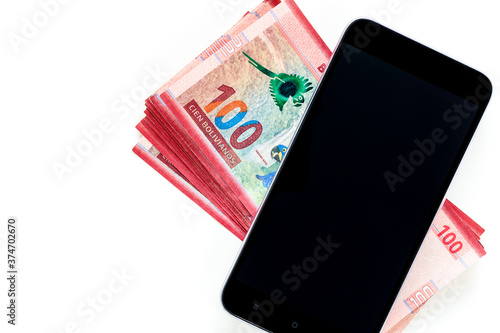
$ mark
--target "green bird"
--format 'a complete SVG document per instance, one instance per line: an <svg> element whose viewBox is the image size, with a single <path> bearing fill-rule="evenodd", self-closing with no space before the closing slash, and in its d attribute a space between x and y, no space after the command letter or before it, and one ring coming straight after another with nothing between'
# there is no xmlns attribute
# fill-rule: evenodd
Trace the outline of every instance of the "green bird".
<svg viewBox="0 0 500 333"><path fill-rule="evenodd" d="M244 52L242 53L249 59L249 63L266 75L272 78L269 86L271 95L273 98L275 103L282 112L284 106L291 96L294 107L300 107L305 101L303 94L313 89L312 84L309 80L301 76L294 74L291 75L284 73L277 74L269 70L261 65Z"/></svg>

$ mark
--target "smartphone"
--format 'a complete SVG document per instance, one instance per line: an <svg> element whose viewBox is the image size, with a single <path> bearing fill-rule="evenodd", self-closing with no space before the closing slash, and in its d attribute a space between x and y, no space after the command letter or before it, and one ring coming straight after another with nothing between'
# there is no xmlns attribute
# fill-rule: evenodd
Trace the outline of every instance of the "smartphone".
<svg viewBox="0 0 500 333"><path fill-rule="evenodd" d="M362 19L354 22L347 28L319 84L266 197L223 288L222 302L227 312L268 332L323 332L364 333L380 331L426 234L490 99L492 86L488 78L479 72L372 21Z"/></svg>

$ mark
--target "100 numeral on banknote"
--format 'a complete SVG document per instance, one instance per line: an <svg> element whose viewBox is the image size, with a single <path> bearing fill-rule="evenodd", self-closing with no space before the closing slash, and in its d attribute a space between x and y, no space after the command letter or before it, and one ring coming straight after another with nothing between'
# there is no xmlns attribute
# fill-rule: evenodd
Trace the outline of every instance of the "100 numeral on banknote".
<svg viewBox="0 0 500 333"><path fill-rule="evenodd" d="M328 60L327 56L321 57L322 62L313 70L290 43L288 35L281 26L270 21L250 42L244 43L241 48L193 84L189 85L182 82L176 82L159 96L160 100L175 100L180 107L171 109L179 120L187 115L210 144L213 151L212 156L216 154L222 158L228 169L228 174L236 178L257 205L261 203L301 119L324 64Z"/></svg>

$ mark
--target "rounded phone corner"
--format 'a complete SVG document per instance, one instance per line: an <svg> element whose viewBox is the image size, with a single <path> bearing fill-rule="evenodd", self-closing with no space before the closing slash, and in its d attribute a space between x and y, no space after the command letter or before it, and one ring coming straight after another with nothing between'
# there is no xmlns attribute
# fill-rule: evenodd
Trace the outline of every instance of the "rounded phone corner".
<svg viewBox="0 0 500 333"><path fill-rule="evenodd" d="M483 87L487 90L489 91L488 102L493 94L493 88L494 86L491 80L483 73L479 71L477 71L478 75L478 80Z"/></svg>
<svg viewBox="0 0 500 333"><path fill-rule="evenodd" d="M371 19L361 17L355 19L348 24L345 30L346 31L348 31L352 29L356 26L360 27L361 26L363 27L369 24L374 24L381 25L381 24Z"/></svg>
<svg viewBox="0 0 500 333"><path fill-rule="evenodd" d="M221 291L220 296L220 300L221 304L225 311L232 315L236 317L236 315L231 311L227 301L226 289L226 285L224 285Z"/></svg>

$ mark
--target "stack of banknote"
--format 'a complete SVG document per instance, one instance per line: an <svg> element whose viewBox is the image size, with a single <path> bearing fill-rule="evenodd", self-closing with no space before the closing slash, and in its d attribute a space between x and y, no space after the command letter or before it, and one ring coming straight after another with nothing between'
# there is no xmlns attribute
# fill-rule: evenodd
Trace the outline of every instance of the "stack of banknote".
<svg viewBox="0 0 500 333"><path fill-rule="evenodd" d="M230 30L220 37L146 100L145 118L136 126L142 136L133 151L210 215L240 239L244 238L286 152L307 105L332 53L295 3L291 0L266 0L252 11L245 14ZM484 230L450 202L446 201L429 231L422 248L401 291L384 328L384 332L399 332L406 326L426 301L440 289L486 253L478 240Z"/></svg>

